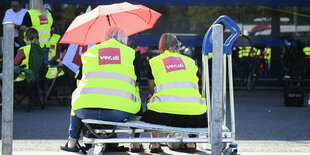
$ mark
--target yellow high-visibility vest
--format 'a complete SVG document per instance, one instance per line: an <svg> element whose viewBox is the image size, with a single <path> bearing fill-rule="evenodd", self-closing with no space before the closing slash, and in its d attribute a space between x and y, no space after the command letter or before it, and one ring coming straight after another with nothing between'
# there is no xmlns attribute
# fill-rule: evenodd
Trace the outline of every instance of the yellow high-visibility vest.
<svg viewBox="0 0 310 155"><path fill-rule="evenodd" d="M248 57L251 49L251 46L240 46L239 48L238 57L240 58L244 57Z"/></svg>
<svg viewBox="0 0 310 155"><path fill-rule="evenodd" d="M29 69L29 59L31 47L31 45L28 45L24 46L20 48L19 48L17 53L22 52L25 54L25 59L23 60L22 61L20 65L21 66L25 66L24 69ZM25 80L26 77L23 71L14 81L15 82L17 82Z"/></svg>
<svg viewBox="0 0 310 155"><path fill-rule="evenodd" d="M141 104L138 87L136 87L136 78L133 62L135 58L135 51L131 48L121 43L114 39L109 40L93 46L86 51L81 57L83 66L82 69L82 78L72 96L72 113L75 110L85 108L96 108L113 109L135 114L140 110Z"/></svg>
<svg viewBox="0 0 310 155"><path fill-rule="evenodd" d="M195 66L195 61L188 57L177 53L172 53L167 50L162 54L151 59L150 60L150 65L154 78L154 82L156 86L154 89L154 93L150 101L147 105L148 109L156 112L163 113L185 115L198 115L202 114L206 112L207 108L205 101L202 97L199 91L198 81L198 77L196 75L198 69L196 65Z"/></svg>
<svg viewBox="0 0 310 155"><path fill-rule="evenodd" d="M310 47L305 47L304 46L303 51L305 54L305 55L309 57L310 55Z"/></svg>
<svg viewBox="0 0 310 155"><path fill-rule="evenodd" d="M271 48L266 48L267 52L267 53L264 57L265 61L266 59L268 64L269 63L271 59Z"/></svg>
<svg viewBox="0 0 310 155"><path fill-rule="evenodd" d="M40 11L36 10L28 10L29 15L30 14L32 25L30 28L34 28L38 31L39 35L39 40L41 48L45 48L43 47L49 48L50 46L49 42L50 36L51 27L53 23L53 19L49 11L48 10L46 16L43 15Z"/></svg>
<svg viewBox="0 0 310 155"><path fill-rule="evenodd" d="M54 33L51 37L49 42L50 44L50 46L48 56L48 60L50 60L54 58L57 52L57 46L59 39L60 41L61 36L57 34Z"/></svg>
<svg viewBox="0 0 310 155"><path fill-rule="evenodd" d="M58 67L51 67L49 64L48 66L48 70L45 77L48 79L54 79L56 76L58 72ZM64 75L64 71L62 70L61 70L57 77L59 77L63 75Z"/></svg>

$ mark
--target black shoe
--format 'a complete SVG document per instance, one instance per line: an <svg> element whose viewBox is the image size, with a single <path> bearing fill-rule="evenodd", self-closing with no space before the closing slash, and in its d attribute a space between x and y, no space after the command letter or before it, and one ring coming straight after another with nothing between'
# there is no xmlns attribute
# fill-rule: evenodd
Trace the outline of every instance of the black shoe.
<svg viewBox="0 0 310 155"><path fill-rule="evenodd" d="M140 143L139 148L134 148L130 146L130 147L129 151L134 153L143 152L144 152L144 149L142 143L141 145Z"/></svg>
<svg viewBox="0 0 310 155"><path fill-rule="evenodd" d="M159 146L158 148L151 148L151 144L149 145L150 153L159 153L164 151L161 149L161 146L158 142Z"/></svg>
<svg viewBox="0 0 310 155"><path fill-rule="evenodd" d="M68 145L69 140L64 146L60 146L60 149L65 151L72 152L78 152L79 150L77 146L73 147L74 148L69 148Z"/></svg>

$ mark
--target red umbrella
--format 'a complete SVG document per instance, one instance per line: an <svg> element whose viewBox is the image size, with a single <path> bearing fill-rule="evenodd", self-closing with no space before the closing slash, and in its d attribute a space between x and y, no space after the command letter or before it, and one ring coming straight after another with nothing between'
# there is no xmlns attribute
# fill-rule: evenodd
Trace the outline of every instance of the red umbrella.
<svg viewBox="0 0 310 155"><path fill-rule="evenodd" d="M270 26L261 24L262 25L257 25L250 30L249 34L251 34L262 31L272 28Z"/></svg>
<svg viewBox="0 0 310 155"><path fill-rule="evenodd" d="M144 6L140 5L135 5L126 2L122 3L108 5L101 5L89 12L79 16L73 21L65 33L60 42L61 43L70 43L74 44L85 45L103 42L104 41L105 31L110 27L115 25L123 29L128 36L132 35L145 30L152 28L158 19L161 15L161 14Z"/></svg>

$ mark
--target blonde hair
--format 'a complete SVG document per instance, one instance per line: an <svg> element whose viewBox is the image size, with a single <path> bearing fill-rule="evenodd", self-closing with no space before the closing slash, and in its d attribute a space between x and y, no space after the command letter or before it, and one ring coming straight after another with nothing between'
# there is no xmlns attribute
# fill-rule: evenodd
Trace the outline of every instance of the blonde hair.
<svg viewBox="0 0 310 155"><path fill-rule="evenodd" d="M117 40L122 43L122 44L127 45L127 42L128 38L126 34L121 28L114 26L112 27L110 27L105 33L105 37L104 41L106 41L112 38L116 39Z"/></svg>
<svg viewBox="0 0 310 155"><path fill-rule="evenodd" d="M31 28L27 30L26 33L26 41L27 41L26 43L27 45L34 44L40 45L39 40L38 31L35 29L33 28Z"/></svg>
<svg viewBox="0 0 310 155"><path fill-rule="evenodd" d="M161 53L162 53L166 50L170 50L168 51L173 52L178 53L179 51L179 44L180 44L176 36L170 33L165 33L163 34L162 34L160 39L158 47L160 52Z"/></svg>
<svg viewBox="0 0 310 155"><path fill-rule="evenodd" d="M44 7L43 2L42 0L29 0L29 8L31 9L40 11L43 15L47 15L47 11Z"/></svg>

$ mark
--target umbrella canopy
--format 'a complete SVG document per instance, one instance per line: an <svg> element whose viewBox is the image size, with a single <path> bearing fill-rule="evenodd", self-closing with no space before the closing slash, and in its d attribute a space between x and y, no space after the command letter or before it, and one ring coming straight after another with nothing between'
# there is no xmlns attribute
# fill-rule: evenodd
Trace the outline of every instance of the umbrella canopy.
<svg viewBox="0 0 310 155"><path fill-rule="evenodd" d="M69 43L81 45L85 45L103 42L104 40L105 32L108 28L113 26L117 26L124 30L127 35L129 36L148 29L152 28L158 19L161 15L161 14L142 5L135 5L126 2L122 3L108 5L101 5L89 12L79 16L73 21L65 33L60 42L61 43Z"/></svg>
<svg viewBox="0 0 310 155"><path fill-rule="evenodd" d="M260 24L262 25L257 25L250 30L249 34L251 34L262 31L269 29L270 29L272 28L268 25L266 25Z"/></svg>

